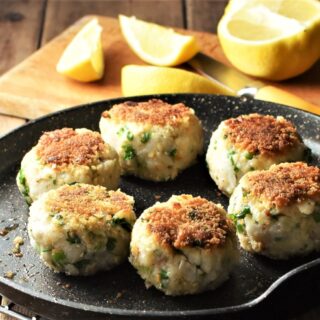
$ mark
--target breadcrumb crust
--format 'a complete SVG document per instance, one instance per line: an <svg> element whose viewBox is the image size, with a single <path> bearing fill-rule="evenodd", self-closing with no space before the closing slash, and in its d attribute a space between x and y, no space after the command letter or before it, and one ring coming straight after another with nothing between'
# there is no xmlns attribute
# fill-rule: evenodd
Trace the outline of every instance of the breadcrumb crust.
<svg viewBox="0 0 320 320"><path fill-rule="evenodd" d="M179 249L186 247L201 247L206 249L223 246L226 241L227 236L232 232L233 228L232 222L224 215L224 210L213 203L201 197L193 197L189 195L181 195L172 202L172 199L167 202L167 206L156 205L152 207L148 214L145 218L148 222L148 230L155 234L159 242L173 247Z"/></svg>
<svg viewBox="0 0 320 320"><path fill-rule="evenodd" d="M305 200L310 199L320 198L320 168L313 166L309 166L302 162L297 162L295 163L286 163L272 166L269 170L250 173L247 178L248 184L250 187L250 194L256 197L263 197L272 204L278 207L288 206L294 203L299 203Z"/></svg>
<svg viewBox="0 0 320 320"><path fill-rule="evenodd" d="M50 210L52 212L60 214L67 220L78 221L80 224L93 216L97 219L97 224L100 218L102 223L106 224L106 219L111 220L114 214L118 213L119 211L130 212L133 210L132 205L128 196L119 190L115 191L109 191L105 188L101 186L97 186L81 184L76 184L74 185L66 185L55 190L46 200L46 205Z"/></svg>
<svg viewBox="0 0 320 320"><path fill-rule="evenodd" d="M249 115L242 115L236 118L232 118L225 121L227 138L239 149L246 150L251 153L256 154L272 155L284 152L289 149L302 142L301 138L298 134L296 129L292 123L282 117L275 118L269 115L251 114Z"/></svg>
<svg viewBox="0 0 320 320"><path fill-rule="evenodd" d="M179 103L172 105L165 102L159 99L152 99L145 102L135 102L129 101L119 104L115 105L109 110L107 110L102 113L102 117L107 118L111 118L115 120L122 121L132 122L163 126L168 125L176 126L184 119L194 114L192 109L186 107L183 103Z"/></svg>
<svg viewBox="0 0 320 320"><path fill-rule="evenodd" d="M37 153L41 161L46 164L53 164L58 166L71 164L86 165L90 164L97 155L100 152L105 148L105 144L98 132L92 132L90 131L82 133L77 133L74 129L68 128L64 128L44 133L40 138L37 147Z"/></svg>

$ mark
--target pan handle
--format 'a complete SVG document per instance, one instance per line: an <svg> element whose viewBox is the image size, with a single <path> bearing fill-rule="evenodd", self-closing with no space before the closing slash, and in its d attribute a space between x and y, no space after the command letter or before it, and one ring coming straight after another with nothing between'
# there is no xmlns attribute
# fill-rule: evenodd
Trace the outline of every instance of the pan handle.
<svg viewBox="0 0 320 320"><path fill-rule="evenodd" d="M260 88L254 97L257 99L262 100L280 103L311 112L320 115L320 106L311 103L295 95L283 90L276 87L270 86L266 86L261 88Z"/></svg>
<svg viewBox="0 0 320 320"><path fill-rule="evenodd" d="M14 303L10 301L6 298L2 296L0 296L0 315L1 313L3 314L14 318L18 320L40 320L42 319L38 316L32 316L31 318L20 313L13 309L15 305Z"/></svg>

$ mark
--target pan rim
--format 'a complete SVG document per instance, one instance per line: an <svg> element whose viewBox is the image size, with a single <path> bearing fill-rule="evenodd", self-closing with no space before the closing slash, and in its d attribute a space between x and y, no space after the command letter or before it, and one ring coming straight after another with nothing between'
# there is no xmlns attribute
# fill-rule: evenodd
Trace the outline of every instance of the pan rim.
<svg viewBox="0 0 320 320"><path fill-rule="evenodd" d="M43 300L49 303L58 304L74 309L103 314L122 316L138 316L143 318L152 316L163 317L175 317L196 316L215 315L227 313L232 313L249 309L257 305L267 298L273 291L283 283L301 272L308 270L315 267L320 266L320 258L316 258L312 260L288 271L271 284L264 292L254 299L248 302L242 304L224 307L204 309L177 311L159 311L117 308L88 305L83 303L71 301L53 297L47 294L33 291L0 275L0 283L6 286L37 299ZM151 95L128 97L122 97L98 101L75 106L54 112L30 121L0 137L0 141L22 130L28 130L33 124L44 121L55 116L67 114L83 108L91 108L104 103L109 105L129 100L140 100L156 98L160 99L171 98L182 99L188 97L206 98L215 96L239 102L242 98L219 95L201 94L162 94L160 95ZM298 110L292 107L282 105L270 102L258 101L259 104L265 104L267 107L278 108L282 111L288 108L301 115L306 114L310 115L320 120L320 115L302 110Z"/></svg>

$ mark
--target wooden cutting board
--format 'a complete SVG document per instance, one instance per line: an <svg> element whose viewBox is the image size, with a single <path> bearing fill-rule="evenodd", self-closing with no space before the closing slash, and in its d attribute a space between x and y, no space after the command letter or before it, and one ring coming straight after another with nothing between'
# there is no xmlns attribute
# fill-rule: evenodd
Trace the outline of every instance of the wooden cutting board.
<svg viewBox="0 0 320 320"><path fill-rule="evenodd" d="M103 79L94 83L80 83L66 78L56 72L55 67L64 49L73 37L86 22L96 16L85 16L64 32L0 78L0 113L31 119L68 107L94 101L121 96L120 76L122 67L127 64L144 64L130 49L121 34L117 19L97 16L103 28L103 46L105 57L105 74ZM277 86L292 92L313 103L320 104L320 83L313 75L310 85L301 85L301 80L292 80L287 83L283 83ZM178 30L184 33L195 35L199 41L203 52L224 63L228 64L219 45L217 36L213 34L183 30Z"/></svg>

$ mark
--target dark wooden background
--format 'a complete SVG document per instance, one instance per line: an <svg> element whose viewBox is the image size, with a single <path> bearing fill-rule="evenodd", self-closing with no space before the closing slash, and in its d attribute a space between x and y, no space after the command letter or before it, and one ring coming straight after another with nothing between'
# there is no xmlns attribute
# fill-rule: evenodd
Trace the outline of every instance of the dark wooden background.
<svg viewBox="0 0 320 320"><path fill-rule="evenodd" d="M78 19L87 14L96 14L115 17L119 14L134 15L139 18L165 25L215 33L217 24L223 13L227 0L0 0L0 75L20 62L53 38ZM286 319L313 320L320 319L320 307L313 304L301 309L298 315ZM23 123L26 120L0 115L1 129L0 134ZM0 315L0 320L8 320L12 318ZM21 307L22 312L28 312Z"/></svg>

